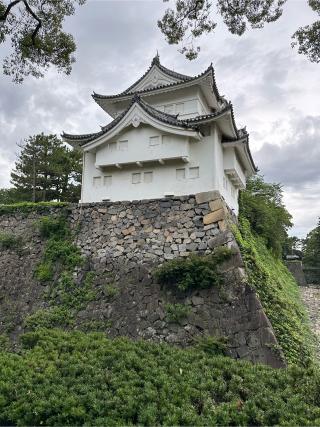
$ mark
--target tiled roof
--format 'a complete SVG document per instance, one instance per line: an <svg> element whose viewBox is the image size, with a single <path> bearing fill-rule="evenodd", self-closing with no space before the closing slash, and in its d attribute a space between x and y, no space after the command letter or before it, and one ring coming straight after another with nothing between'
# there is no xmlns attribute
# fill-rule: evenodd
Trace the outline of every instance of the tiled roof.
<svg viewBox="0 0 320 427"><path fill-rule="evenodd" d="M159 111L146 103L136 94L135 94L130 104L126 110L122 112L119 116L107 125L103 127L101 131L94 133L89 134L75 135L63 133L62 136L65 140L74 141L83 141L79 145L83 145L101 136L106 133L118 124L125 116L133 105L136 103L140 105L148 114L164 123L166 123L174 126L187 128L191 129L195 129L198 127L196 125L188 122L188 120L179 120L177 115L173 115Z"/></svg>
<svg viewBox="0 0 320 427"><path fill-rule="evenodd" d="M150 66L144 74L134 83L128 88L124 91L121 93L117 95L120 96L132 93L132 89L139 83L144 79L154 65L155 65L164 73L169 76L185 81L191 80L193 77L178 73L165 67L160 63L160 59L158 53L153 59Z"/></svg>
<svg viewBox="0 0 320 427"><path fill-rule="evenodd" d="M215 94L216 98L220 100L221 98L220 94L219 94L215 80L214 70L212 64L204 71L204 72L196 76L192 77L188 76L184 76L184 77L182 81L172 83L144 89L134 92L140 95L166 88L175 88L186 83L187 82L194 81L204 76L210 72L212 76L212 89ZM95 101L102 99L110 100L119 98L124 97L129 95L133 92L131 92L132 88L144 78L149 71L151 66L144 75L133 85L125 91L118 94L112 95L106 95L98 94L94 92L92 96ZM161 69L171 73L170 75L176 74L175 75L183 76L173 71L167 69L160 64Z"/></svg>

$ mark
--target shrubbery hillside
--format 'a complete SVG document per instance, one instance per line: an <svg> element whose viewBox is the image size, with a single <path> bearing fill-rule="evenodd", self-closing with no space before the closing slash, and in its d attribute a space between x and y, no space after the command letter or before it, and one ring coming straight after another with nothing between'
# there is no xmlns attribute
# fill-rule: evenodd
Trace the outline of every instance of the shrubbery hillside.
<svg viewBox="0 0 320 427"><path fill-rule="evenodd" d="M320 374L314 367L307 370L295 367L284 370L277 370L204 352L198 348L183 350L164 344L160 345L144 341L134 342L124 339L109 340L100 333L64 332L57 330L40 330L22 336L24 348L20 354L0 353L0 425L7 425L186 425L320 425Z"/></svg>
<svg viewBox="0 0 320 427"><path fill-rule="evenodd" d="M274 255L265 245L263 238L253 234L250 228L250 224L247 220L241 219L239 230L234 226L234 232L241 250L249 279L249 283L255 288L265 311L268 317L271 322L279 343L289 364L296 364L302 366L307 366L312 363L314 351L313 348L313 338L309 326L305 308L301 300L298 285L291 274L281 260Z"/></svg>

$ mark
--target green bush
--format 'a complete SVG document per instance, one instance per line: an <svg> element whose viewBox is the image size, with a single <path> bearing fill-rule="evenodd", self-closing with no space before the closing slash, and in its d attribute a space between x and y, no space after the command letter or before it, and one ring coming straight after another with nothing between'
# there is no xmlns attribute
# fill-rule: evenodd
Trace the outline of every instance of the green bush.
<svg viewBox="0 0 320 427"><path fill-rule="evenodd" d="M183 304L176 303L178 304L167 304L165 307L167 315L167 319L169 322L178 323L182 320L186 318L187 318L191 311L191 307Z"/></svg>
<svg viewBox="0 0 320 427"><path fill-rule="evenodd" d="M0 250L3 249L7 249L20 250L21 248L22 242L22 238L11 233L0 233Z"/></svg>
<svg viewBox="0 0 320 427"><path fill-rule="evenodd" d="M118 295L119 293L119 289L115 284L111 283L110 283L106 285L105 286L103 290L103 291L106 297L111 298L112 298Z"/></svg>
<svg viewBox="0 0 320 427"><path fill-rule="evenodd" d="M181 291L185 291L189 289L202 289L221 285L223 281L223 276L219 273L218 268L219 264L228 259L232 256L232 250L225 247L222 247L217 249L214 253L206 256L201 256L193 254L185 258L177 258L166 262L157 269L155 270L154 274L157 281L161 284L170 285L174 285Z"/></svg>
<svg viewBox="0 0 320 427"><path fill-rule="evenodd" d="M233 229L240 248L249 278L249 282L256 290L265 311L273 326L276 336L288 362L305 366L312 362L314 353L313 346L313 339L311 334L305 309L300 297L299 287L285 265L269 251L266 247L263 239L252 234L248 220L242 220L240 224L240 229Z"/></svg>
<svg viewBox="0 0 320 427"><path fill-rule="evenodd" d="M297 367L277 370L243 361L238 361L222 356L211 355L197 349L179 349L172 346L141 341L134 342L124 339L108 340L103 333L86 334L79 332L68 333L56 330L39 330L22 336L23 348L19 354L0 352L0 425L30 425L63 426L163 425L205 426L228 425L246 426L271 425L320 425L320 374L316 368L303 370Z"/></svg>
<svg viewBox="0 0 320 427"><path fill-rule="evenodd" d="M34 211L38 211L42 212L48 210L53 207L64 207L68 206L68 203L64 202L41 202L37 203L27 202L20 202L22 203L6 204L0 204L0 215L10 214L16 212L22 213L26 213L26 214Z"/></svg>
<svg viewBox="0 0 320 427"><path fill-rule="evenodd" d="M36 225L39 230L40 234L43 238L48 238L53 237L56 239L62 239L68 235L69 233L66 222L66 218L60 214L59 216L55 217L44 216L36 222Z"/></svg>
<svg viewBox="0 0 320 427"><path fill-rule="evenodd" d="M200 350L203 351L208 354L213 355L225 355L226 353L228 340L226 337L204 336L200 336L195 339L195 347Z"/></svg>
<svg viewBox="0 0 320 427"><path fill-rule="evenodd" d="M41 282L47 282L52 280L54 275L52 263L51 261L47 261L45 262L41 262L36 268L35 273L35 277Z"/></svg>
<svg viewBox="0 0 320 427"><path fill-rule="evenodd" d="M73 324L72 320L72 316L70 312L67 308L63 307L52 307L45 309L40 309L28 316L25 320L25 327L29 329L34 330L40 328L52 328L70 326Z"/></svg>

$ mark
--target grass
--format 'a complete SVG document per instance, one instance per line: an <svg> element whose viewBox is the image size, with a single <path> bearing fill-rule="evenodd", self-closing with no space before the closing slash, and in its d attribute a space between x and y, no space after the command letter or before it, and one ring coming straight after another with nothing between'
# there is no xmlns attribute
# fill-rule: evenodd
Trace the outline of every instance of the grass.
<svg viewBox="0 0 320 427"><path fill-rule="evenodd" d="M66 426L95 425L175 425L194 426L237 425L241 426L256 425L320 425L320 374L316 368L303 369L296 367L278 370L205 352L195 348L182 350L172 346L141 341L133 342L127 339L108 340L102 333L63 332L58 330L40 330L22 336L23 348L18 355L7 352L0 353L0 425L62 425Z"/></svg>
<svg viewBox="0 0 320 427"><path fill-rule="evenodd" d="M16 236L15 234L11 233L2 233L1 231L0 236L0 250L16 250L20 251L23 240L21 236Z"/></svg>

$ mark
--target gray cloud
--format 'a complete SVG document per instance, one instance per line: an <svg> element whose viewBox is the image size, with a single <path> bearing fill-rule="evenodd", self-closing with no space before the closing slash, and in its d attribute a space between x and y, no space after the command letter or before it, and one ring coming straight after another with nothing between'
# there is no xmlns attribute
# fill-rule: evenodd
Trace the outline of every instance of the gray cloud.
<svg viewBox="0 0 320 427"><path fill-rule="evenodd" d="M260 150L255 153L255 158L265 176L269 180L277 181L282 183L286 186L294 188L298 190L310 185L316 185L320 180L320 116L307 116L293 124L284 141L278 141L279 144L265 143Z"/></svg>

